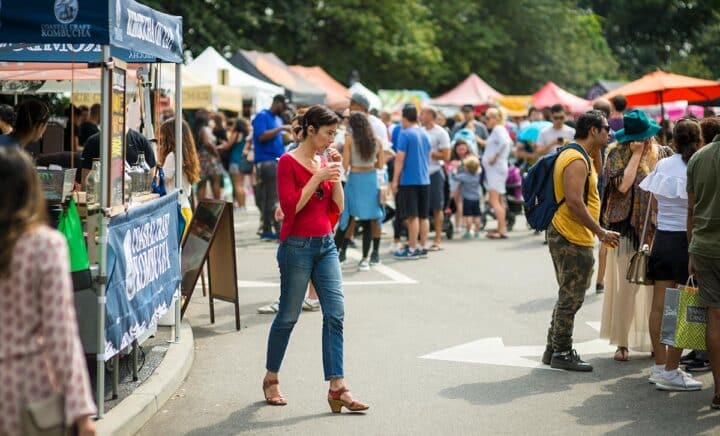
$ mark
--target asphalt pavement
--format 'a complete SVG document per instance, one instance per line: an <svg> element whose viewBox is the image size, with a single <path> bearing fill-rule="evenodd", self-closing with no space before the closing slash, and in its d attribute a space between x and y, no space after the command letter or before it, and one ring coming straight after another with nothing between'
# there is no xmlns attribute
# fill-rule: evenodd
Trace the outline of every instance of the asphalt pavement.
<svg viewBox="0 0 720 436"><path fill-rule="evenodd" d="M275 259L276 244L260 242L255 235L258 216L247 212L236 218L236 236L241 308L242 331L235 331L232 305L216 302L216 324L210 324L207 298L196 292L187 315L195 332L195 363L185 384L143 429L141 435L335 435L614 434L720 434L720 412L711 410L712 380L709 372L698 377L705 385L701 392L677 393L660 392L647 382L650 355L631 352L631 362L619 363L612 360L612 348L596 338L603 298L590 290L576 320L575 341L582 356L596 367L593 373L572 373L545 368L539 363L557 288L547 247L520 222L509 240L466 240L444 241L444 249L424 260L406 261L392 259L385 239L382 246L383 268L358 273L356 259L343 266L346 302L345 343L345 369L347 382L356 397L372 406L366 415L331 415L326 399L327 385L323 380L321 353L321 313L304 312L293 333L280 376L281 388L290 405L283 407L265 406L261 389L268 332L274 316L256 314L257 307L269 303L279 295L279 275Z"/></svg>

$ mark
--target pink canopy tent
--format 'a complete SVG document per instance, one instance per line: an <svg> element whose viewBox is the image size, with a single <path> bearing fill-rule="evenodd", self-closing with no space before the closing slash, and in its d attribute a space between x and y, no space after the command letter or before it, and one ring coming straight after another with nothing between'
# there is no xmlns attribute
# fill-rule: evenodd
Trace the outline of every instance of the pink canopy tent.
<svg viewBox="0 0 720 436"><path fill-rule="evenodd" d="M532 96L533 106L540 108L548 107L556 104L560 104L569 109L574 114L582 113L590 109L591 102L570 93L561 88L553 82L549 82Z"/></svg>
<svg viewBox="0 0 720 436"><path fill-rule="evenodd" d="M498 91L494 89L484 81L476 74L472 72L466 79L451 90L444 94L436 98L431 101L435 104L453 106L461 106L467 104L471 104L474 106L487 104L503 96Z"/></svg>

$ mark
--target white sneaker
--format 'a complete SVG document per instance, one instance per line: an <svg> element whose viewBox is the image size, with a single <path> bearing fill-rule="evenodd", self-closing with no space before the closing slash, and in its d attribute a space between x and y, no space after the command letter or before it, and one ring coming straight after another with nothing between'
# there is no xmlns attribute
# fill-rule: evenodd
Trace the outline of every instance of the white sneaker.
<svg viewBox="0 0 720 436"><path fill-rule="evenodd" d="M272 304L258 308L257 311L260 314L274 314L278 312L279 308L279 301L276 301L272 303Z"/></svg>
<svg viewBox="0 0 720 436"><path fill-rule="evenodd" d="M660 390L675 391L691 391L700 390L702 387L702 383L683 371L677 370L671 371L663 371L660 378L656 384L656 388Z"/></svg>
<svg viewBox="0 0 720 436"><path fill-rule="evenodd" d="M648 380L649 384L655 384L661 381L662 379L662 373L664 370L664 365L653 365L650 369L650 376Z"/></svg>
<svg viewBox="0 0 720 436"><path fill-rule="evenodd" d="M319 300L313 300L309 298L305 298L303 302L302 309L304 311L310 311L312 312L317 311L320 309L320 305Z"/></svg>
<svg viewBox="0 0 720 436"><path fill-rule="evenodd" d="M360 261L358 265L358 270L361 271L368 271L370 270L370 266L368 260L366 259L364 259Z"/></svg>

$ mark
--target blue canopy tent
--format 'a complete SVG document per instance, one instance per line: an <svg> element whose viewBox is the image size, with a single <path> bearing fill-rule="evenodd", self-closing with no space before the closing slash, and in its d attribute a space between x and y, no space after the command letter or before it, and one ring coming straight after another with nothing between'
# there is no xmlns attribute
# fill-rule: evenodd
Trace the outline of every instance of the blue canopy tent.
<svg viewBox="0 0 720 436"><path fill-rule="evenodd" d="M0 61L93 63L101 66L101 99L102 103L100 160L102 177L100 203L103 213L98 215L100 277L97 301L98 306L97 371L97 394L98 418L104 415L104 384L105 362L110 356L106 352L105 315L108 247L107 234L112 210L110 186L111 138L113 131L112 120L111 93L115 94L113 85L115 66L125 62L146 63L167 62L176 64L176 114L182 114L180 66L183 60L182 17L168 15L131 0L98 0L93 2L73 0L3 0L0 4ZM176 148L176 189L182 190L182 145L179 141ZM175 339L179 340L180 305L176 303L176 318ZM182 123L176 123L176 137L180 142L182 137ZM124 142L124 134L120 133L120 140ZM179 298L179 287L175 293ZM122 91L124 93L124 77Z"/></svg>

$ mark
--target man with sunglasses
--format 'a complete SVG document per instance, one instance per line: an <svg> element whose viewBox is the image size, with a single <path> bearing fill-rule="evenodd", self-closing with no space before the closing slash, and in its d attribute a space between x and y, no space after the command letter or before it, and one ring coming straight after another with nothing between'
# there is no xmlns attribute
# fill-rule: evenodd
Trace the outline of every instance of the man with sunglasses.
<svg viewBox="0 0 720 436"><path fill-rule="evenodd" d="M562 105L556 104L551 107L551 120L553 124L544 129L540 134L537 141L537 149L533 158L538 158L545 155L566 144L572 141L575 135L575 129L565 124L566 118L565 111Z"/></svg>

